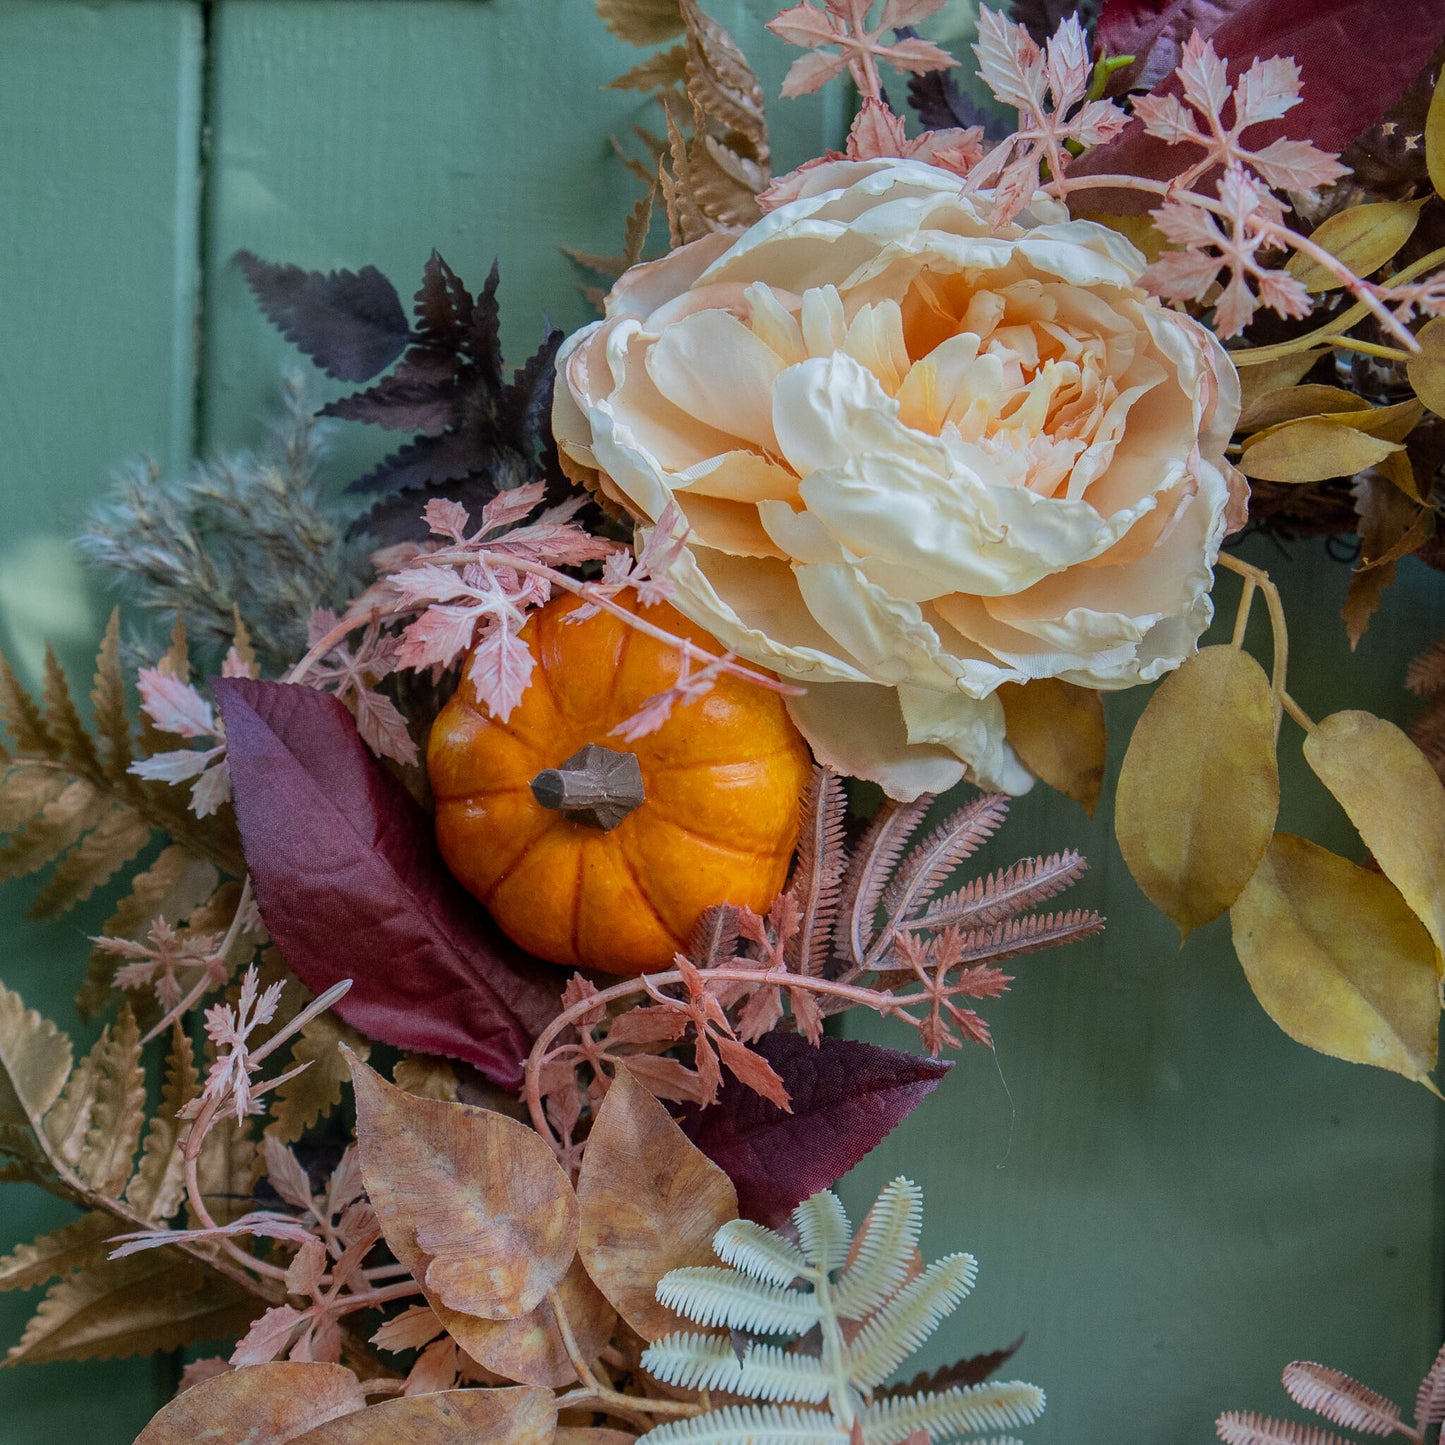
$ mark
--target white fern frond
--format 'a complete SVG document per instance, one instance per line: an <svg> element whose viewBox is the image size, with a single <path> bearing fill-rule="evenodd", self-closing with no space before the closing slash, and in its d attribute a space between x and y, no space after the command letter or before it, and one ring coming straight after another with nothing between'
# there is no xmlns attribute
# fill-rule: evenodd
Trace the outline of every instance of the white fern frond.
<svg viewBox="0 0 1445 1445"><path fill-rule="evenodd" d="M935 1262L870 1319L845 1351L849 1376L864 1387L880 1384L935 1331L938 1325L970 1291L977 1276L977 1264L971 1255L958 1253Z"/></svg>
<svg viewBox="0 0 1445 1445"><path fill-rule="evenodd" d="M750 1220L734 1219L726 1223L718 1230L713 1242L713 1250L724 1263L756 1279L786 1288L797 1278L809 1273L809 1267L802 1254L794 1244L771 1230Z"/></svg>
<svg viewBox="0 0 1445 1445"><path fill-rule="evenodd" d="M771 1406L731 1406L659 1425L640 1438L650 1445L849 1445L849 1432L839 1427L827 1413L775 1405Z"/></svg>
<svg viewBox="0 0 1445 1445"><path fill-rule="evenodd" d="M828 1398L830 1382L819 1357L792 1353L771 1344L751 1344L740 1361L729 1337L678 1333L664 1336L647 1347L642 1356L643 1366L656 1378L668 1384L699 1390L717 1390L758 1400L818 1403Z"/></svg>
<svg viewBox="0 0 1445 1445"><path fill-rule="evenodd" d="M1400 1424L1401 1411L1399 1406L1346 1374L1313 1362L1297 1361L1286 1366L1282 1375L1283 1386L1297 1403L1338 1425L1365 1433L1383 1435L1393 1434Z"/></svg>
<svg viewBox="0 0 1445 1445"><path fill-rule="evenodd" d="M1227 1445L1350 1445L1341 1436L1314 1426L1280 1421L1250 1412L1227 1412L1216 1418L1217 1437Z"/></svg>
<svg viewBox="0 0 1445 1445"><path fill-rule="evenodd" d="M1431 1367L1422 1380L1417 1394L1415 1410L1416 1426L1422 1428L1445 1421L1445 1346L1442 1346Z"/></svg>
<svg viewBox="0 0 1445 1445"><path fill-rule="evenodd" d="M754 1334L804 1334L820 1322L819 1308L812 1294L765 1284L732 1269L707 1266L676 1269L664 1275L657 1288L656 1297L664 1305L700 1325L742 1330Z"/></svg>
<svg viewBox="0 0 1445 1445"><path fill-rule="evenodd" d="M840 1199L832 1191L825 1190L806 1200L795 1209L792 1218L797 1229L803 1254L809 1264L825 1272L840 1268L846 1260L852 1234L851 1226Z"/></svg>
<svg viewBox="0 0 1445 1445"><path fill-rule="evenodd" d="M854 1247L852 1259L839 1277L834 1296L835 1307L843 1318L860 1319L880 1306L899 1288L907 1274L922 1226L922 1192L912 1181L899 1177L887 1184L867 1216Z"/></svg>
<svg viewBox="0 0 1445 1445"><path fill-rule="evenodd" d="M957 1388L938 1393L880 1399L865 1409L859 1417L865 1445L897 1445L918 1430L926 1430L933 1436L976 1432L985 1429L1007 1428L1029 1423L1042 1413L1046 1402L1043 1390L1023 1382L997 1382Z"/></svg>

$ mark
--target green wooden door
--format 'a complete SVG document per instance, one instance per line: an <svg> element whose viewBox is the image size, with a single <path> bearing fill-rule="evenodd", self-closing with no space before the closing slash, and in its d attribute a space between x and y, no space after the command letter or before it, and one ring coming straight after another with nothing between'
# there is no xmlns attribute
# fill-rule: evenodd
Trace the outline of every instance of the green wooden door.
<svg viewBox="0 0 1445 1445"><path fill-rule="evenodd" d="M257 315L231 257L239 247L313 268L377 264L404 288L434 246L467 278L501 261L504 337L514 361L533 343L542 310L569 329L589 316L560 245L613 250L632 192L607 138L646 116L633 97L599 88L636 58L602 31L589 0L0 0L0 644L36 680L45 636L73 668L84 669L109 607L65 543L116 461L144 452L173 468L192 455L254 441L287 350ZM1326 1359L1395 1393L1409 1390L1441 1338L1439 1109L1418 1086L1311 1055L1282 1036L1255 1005L1218 924L1179 950L1172 929L1143 902L1118 858L1106 809L1095 819L1043 790L1018 803L991 857L1081 846L1093 866L1075 901L1106 912L1109 930L1091 945L1021 960L1015 993L990 1009L998 1053L975 1051L846 1186L855 1206L891 1175L907 1171L928 1190L927 1252L966 1247L982 1259L980 1287L934 1345L928 1364L1028 1334L1017 1371L1049 1390L1049 1412L1026 1436L1041 1445L1208 1441L1218 1409L1277 1407L1279 1368L1291 1357ZM1353 704L1401 717L1404 661L1445 625L1438 578L1409 561L1372 632L1348 666L1338 614L1346 573L1313 545L1285 557L1258 543L1248 554L1280 576L1295 620L1293 689L1313 716ZM126 1445L172 1386L169 1363L125 1361L26 1367L0 1374L0 1442ZM0 890L0 973L38 1007L66 1019L87 933L105 916L103 900L46 926L23 918L31 889ZM845 118L836 99L773 105L774 144L784 167L838 140ZM1284 825L1351 852L1345 818L1298 766L1286 773ZM709 0L775 90L788 58L763 30L768 0ZM67 1216L37 1192L13 1185L0 1194L0 1243L22 1240ZM338 433L330 468L340 483L370 455L369 439ZM17 1339L34 1298L0 1298L0 1336ZM1110 715L1121 736L1144 699L1120 697Z"/></svg>

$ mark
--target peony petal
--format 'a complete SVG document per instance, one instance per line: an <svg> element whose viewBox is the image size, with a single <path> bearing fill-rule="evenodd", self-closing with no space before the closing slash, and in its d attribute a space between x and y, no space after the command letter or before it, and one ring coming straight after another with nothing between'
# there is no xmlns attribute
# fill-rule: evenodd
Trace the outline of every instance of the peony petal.
<svg viewBox="0 0 1445 1445"><path fill-rule="evenodd" d="M1003 707L996 695L979 700L957 691L945 692L902 686L897 689L909 743L943 745L967 763L970 781L985 789L996 789L1017 795L1029 792L1035 780L1005 741L1005 720Z"/></svg>
<svg viewBox="0 0 1445 1445"><path fill-rule="evenodd" d="M889 797L909 802L923 793L941 793L963 780L965 764L945 747L910 744L895 690L873 684L831 683L810 685L805 696L787 698L787 709L820 763L840 773L877 783Z"/></svg>
<svg viewBox="0 0 1445 1445"><path fill-rule="evenodd" d="M675 492L700 494L743 502L758 502L768 499L788 499L797 496L797 478L789 471L755 452L745 451L729 451L674 474L672 484Z"/></svg>

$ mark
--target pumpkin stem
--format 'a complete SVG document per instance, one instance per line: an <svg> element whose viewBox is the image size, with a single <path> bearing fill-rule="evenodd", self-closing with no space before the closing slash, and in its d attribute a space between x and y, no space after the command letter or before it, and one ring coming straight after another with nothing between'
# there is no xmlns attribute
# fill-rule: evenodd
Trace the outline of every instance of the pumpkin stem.
<svg viewBox="0 0 1445 1445"><path fill-rule="evenodd" d="M635 755L594 744L588 744L557 767L541 770L530 784L534 796L542 806L559 811L569 820L609 832L646 799L639 763Z"/></svg>

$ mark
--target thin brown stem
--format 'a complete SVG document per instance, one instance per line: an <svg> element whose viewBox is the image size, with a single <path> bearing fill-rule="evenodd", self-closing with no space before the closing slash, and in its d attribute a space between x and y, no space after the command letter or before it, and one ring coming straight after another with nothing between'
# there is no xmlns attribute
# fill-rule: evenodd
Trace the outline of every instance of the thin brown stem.
<svg viewBox="0 0 1445 1445"><path fill-rule="evenodd" d="M1234 626L1231 644L1237 651L1241 648L1247 628L1250 613L1257 588L1257 584L1253 578L1245 576Z"/></svg>
<svg viewBox="0 0 1445 1445"><path fill-rule="evenodd" d="M1312 732L1316 725L1313 721L1287 692L1281 695L1281 701L1285 712L1307 733Z"/></svg>

